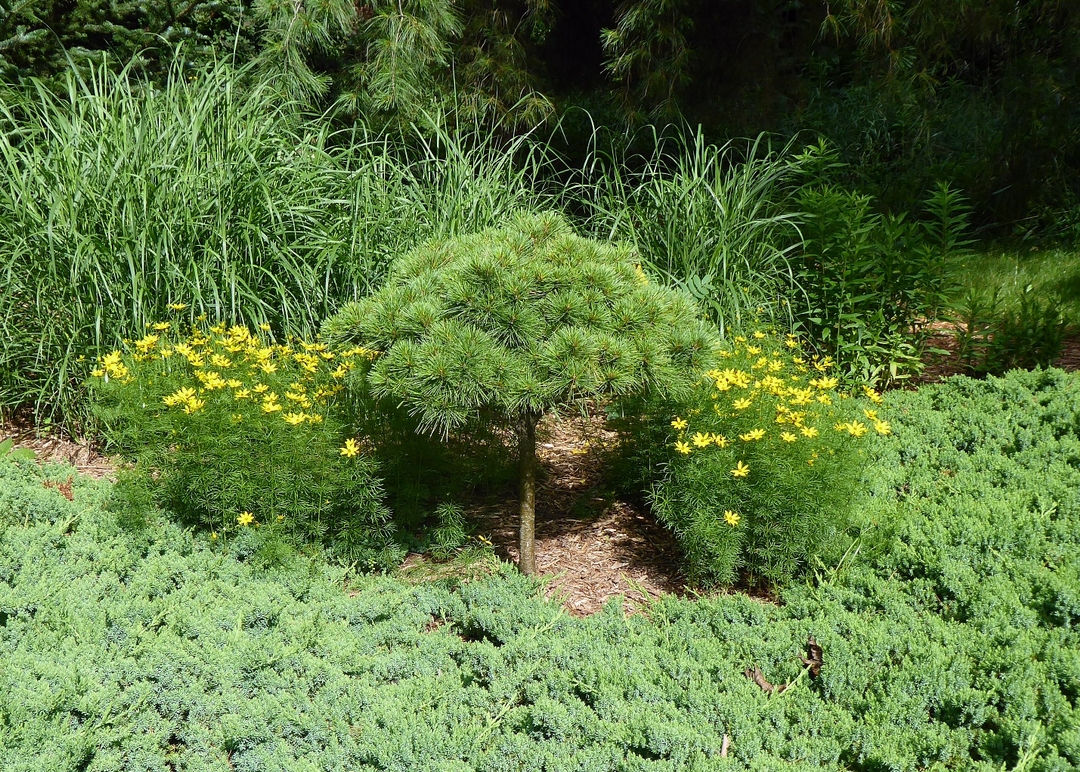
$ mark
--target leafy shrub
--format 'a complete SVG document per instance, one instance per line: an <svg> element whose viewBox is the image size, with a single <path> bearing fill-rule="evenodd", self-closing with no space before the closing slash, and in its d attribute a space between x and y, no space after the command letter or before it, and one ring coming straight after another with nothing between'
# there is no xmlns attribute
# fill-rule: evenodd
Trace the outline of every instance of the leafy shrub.
<svg viewBox="0 0 1080 772"><path fill-rule="evenodd" d="M737 335L720 368L710 371L690 400L669 407L677 411L666 431L657 431L663 418L656 421L648 441L664 443L670 454L664 474L652 489L651 502L655 513L676 535L685 554L691 579L706 584L732 584L742 568L752 577L778 583L786 581L835 540L845 525L867 456L856 440L867 434L888 434L891 426L871 408L859 413L856 401L837 393L838 379L828 374L832 360L805 361L795 349L797 342L791 334L782 340L758 331L749 340ZM878 394L869 388L867 393L880 402Z"/></svg>
<svg viewBox="0 0 1080 772"><path fill-rule="evenodd" d="M118 350L103 356L92 375L97 408L110 444L136 463L139 474L128 485L152 483L158 503L186 519L204 524L223 536L250 526L276 529L300 538L320 540L330 536L337 557L372 564L390 559L390 526L376 463L347 432L332 407L348 371L374 354L362 349L331 351L324 345L299 341L280 346L252 334L246 327L218 324L207 329L196 325L184 339L168 337L170 322L159 322L152 332L132 344L125 355Z"/></svg>
<svg viewBox="0 0 1080 772"><path fill-rule="evenodd" d="M1067 327L1060 310L1052 300L1044 301L1039 299L1030 283L1021 293L1018 306L1010 307L1002 304L996 291L988 297L971 290L960 305L959 324L955 333L958 354L963 364L972 372L982 374L1000 374L1014 368L1048 367L1062 351Z"/></svg>
<svg viewBox="0 0 1080 772"><path fill-rule="evenodd" d="M811 341L836 358L843 374L865 381L888 382L918 372L926 325L940 318L949 301L954 284L949 259L967 247L963 237L968 209L958 193L941 184L925 202L927 220L913 221L902 215L881 215L873 210L873 200L866 195L829 186L804 188L797 196L798 205L805 213L803 250L797 276L810 310L798 317L799 325Z"/></svg>

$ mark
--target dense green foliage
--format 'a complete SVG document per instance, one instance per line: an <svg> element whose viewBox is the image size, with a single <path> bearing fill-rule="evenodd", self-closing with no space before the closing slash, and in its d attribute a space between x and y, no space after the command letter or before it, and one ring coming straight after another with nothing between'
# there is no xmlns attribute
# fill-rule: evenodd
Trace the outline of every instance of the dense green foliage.
<svg viewBox="0 0 1080 772"><path fill-rule="evenodd" d="M652 602L644 615L625 617L618 603L580 621L537 597L534 580L506 574L471 582L408 586L387 578L359 579L347 593L340 573L302 557L269 572L248 560L264 535L252 529L224 548L163 519L129 532L99 508L108 485L75 478L72 502L42 482L66 480L70 469L0 463L0 751L10 768L24 770L218 769L553 770L795 769L800 770L956 770L1064 772L1080 765L1080 638L1080 577L1071 557L1080 545L1080 385L1072 375L1051 371L977 381L962 379L895 397L895 430L865 482L864 531L844 562L821 570L817 582L787 589L779 606L736 595ZM821 676L812 680L797 662L811 634L823 649ZM754 665L774 684L797 680L786 692L770 696L742 673ZM728 758L718 758L728 735Z"/></svg>
<svg viewBox="0 0 1080 772"><path fill-rule="evenodd" d="M936 181L951 181L975 203L977 222L999 230L1073 239L1080 233L1080 189L1076 184L1080 125L1080 10L1071 0L948 0L933 5L892 0L840 0L830 3L794 3L789 0L629 0L617 4L604 0L401 0L324 0L318 3L240 0L141 4L123 0L18 0L0 6L0 79L19 80L35 74L63 81L65 71L109 60L159 79L172 68L177 45L193 70L212 60L254 65L273 79L278 93L349 122L358 116L381 125L408 125L426 112L449 110L464 125L483 117L501 120L504 130L527 130L550 116L572 116L575 105L589 108L592 123L614 128L647 122L700 126L717 143L763 130L830 140L849 164L847 181L894 211L910 210ZM572 128L566 136L571 154L580 157L588 134Z"/></svg>
<svg viewBox="0 0 1080 772"><path fill-rule="evenodd" d="M520 565L526 573L534 573L535 428L548 412L581 408L598 399L619 399L646 392L672 397L688 391L698 373L711 362L718 340L687 294L650 283L629 249L577 236L563 217L550 211L539 215L519 214L502 227L422 246L394 262L385 285L366 299L347 304L323 325L322 337L333 345L359 344L379 352L364 381L376 399L405 411L417 421L418 430L447 438L451 431L486 423L504 428L516 435L520 491Z"/></svg>
<svg viewBox="0 0 1080 772"><path fill-rule="evenodd" d="M125 349L104 356L91 381L96 410L109 450L136 464L121 486L123 496L139 490L185 522L202 524L224 539L245 528L269 528L303 542L328 543L337 561L388 568L401 558L394 546L377 461L352 438L335 405L346 373L373 354L364 350L330 351L323 345L297 341L280 346L241 327L194 325L189 336L149 334ZM170 322L158 322L155 329L169 328Z"/></svg>
<svg viewBox="0 0 1080 772"><path fill-rule="evenodd" d="M647 390L675 393L687 389L701 369L709 364L718 340L685 294L649 283L630 250L577 236L559 214L519 215L502 227L422 246L395 262L384 286L364 300L348 304L323 324L323 338L335 345L362 345L380 352L366 378L376 396L400 405L418 419L421 430L444 435L486 414L494 414L510 427L558 408L573 408L598 397L620 397Z"/></svg>
<svg viewBox="0 0 1080 772"><path fill-rule="evenodd" d="M828 361L818 361L815 368L777 339L760 333L749 340L740 337L722 353L722 367L709 371L689 398L672 403L653 402L646 415L630 419L629 449L645 478L654 514L677 535L690 579L702 585L732 585L741 575L753 582L785 583L836 547L848 524L860 478L869 458L864 435L888 434L890 426L870 403L837 393L838 379L829 375Z"/></svg>
<svg viewBox="0 0 1080 772"><path fill-rule="evenodd" d="M595 183L583 185L582 194L592 214L590 226L599 233L632 242L650 270L694 295L716 322L722 334L754 323L759 309L786 326L810 310L794 290L797 284L793 255L799 247L801 216L792 198L806 179L807 171L821 165L822 149L814 146L797 156L792 145L775 150L765 136L746 143L709 144L700 132L690 139L650 136L657 150L642 160L623 153L610 158L598 151L593 162L598 166Z"/></svg>
<svg viewBox="0 0 1080 772"><path fill-rule="evenodd" d="M796 275L805 300L798 317L799 328L828 353L833 355L845 373L868 382L889 382L921 370L921 354L929 328L945 314L956 291L950 259L962 259L969 242L965 237L968 208L962 198L942 183L925 201L926 218L920 221L900 215L877 215L870 197L830 186L806 186L795 197L803 218L803 241Z"/></svg>
<svg viewBox="0 0 1080 772"><path fill-rule="evenodd" d="M70 77L61 96L35 86L0 99L0 272L0 405L5 409L28 403L39 408L38 420L80 417L80 383L90 368L81 359L143 334L145 322L165 318L168 303L185 302L196 312L249 324L270 323L279 334L313 335L322 319L344 301L364 295L380 282L390 259L427 238L446 237L491 226L507 214L545 201L535 186L542 157L523 143L497 146L479 132L447 133L439 123L430 125L422 143L406 135L376 137L359 128L333 136L324 121L301 119L266 84L252 89L223 64L190 80L178 67L161 89L135 83L100 68L89 81Z"/></svg>

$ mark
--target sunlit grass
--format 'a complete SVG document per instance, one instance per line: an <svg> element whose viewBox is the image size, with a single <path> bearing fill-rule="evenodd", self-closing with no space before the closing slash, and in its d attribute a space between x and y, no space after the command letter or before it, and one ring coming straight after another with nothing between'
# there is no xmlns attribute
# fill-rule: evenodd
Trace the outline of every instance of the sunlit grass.
<svg viewBox="0 0 1080 772"><path fill-rule="evenodd" d="M1053 302L1059 309L1063 319L1070 328L1080 327L1080 250L1055 249L1023 251L1015 249L986 249L967 256L956 264L962 295L969 291L985 298L991 297L996 290L999 309L1017 310L1022 295L1030 285L1032 295L1042 300Z"/></svg>

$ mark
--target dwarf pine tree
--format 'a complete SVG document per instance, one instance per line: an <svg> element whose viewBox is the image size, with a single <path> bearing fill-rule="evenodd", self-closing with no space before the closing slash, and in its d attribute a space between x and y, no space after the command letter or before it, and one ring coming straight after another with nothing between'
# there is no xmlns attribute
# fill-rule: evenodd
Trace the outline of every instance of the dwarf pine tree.
<svg viewBox="0 0 1080 772"><path fill-rule="evenodd" d="M692 387L711 359L718 339L686 293L648 283L629 249L577 236L559 214L517 215L507 226L423 246L397 260L382 290L367 298L347 305L324 324L323 337L338 344L358 343L381 352L365 376L372 395L399 405L417 419L420 430L444 436L477 420L493 421L512 430L517 438L520 490L520 569L535 574L534 524L535 502L535 433L538 420L548 412L583 406L590 401L652 391L674 397Z"/></svg>

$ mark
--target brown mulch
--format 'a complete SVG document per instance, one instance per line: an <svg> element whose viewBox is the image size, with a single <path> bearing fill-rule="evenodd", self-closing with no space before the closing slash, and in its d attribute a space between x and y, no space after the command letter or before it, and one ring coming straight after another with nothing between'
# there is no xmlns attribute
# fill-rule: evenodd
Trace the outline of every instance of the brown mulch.
<svg viewBox="0 0 1080 772"><path fill-rule="evenodd" d="M910 380L907 385L914 387L936 382L957 374L970 374L963 366L956 352L958 348L955 335L956 325L947 323L938 323L933 326L934 334L927 340L927 348L944 350L944 354L927 353L924 357L926 367L918 377ZM1068 371L1080 371L1080 336L1073 335L1064 340L1062 352L1053 362L1053 366Z"/></svg>
<svg viewBox="0 0 1080 772"><path fill-rule="evenodd" d="M614 499L604 475L604 456L619 439L599 418L545 418L538 432L539 462L536 521L536 544L538 571L551 578L546 587L547 596L560 600L570 613L582 616L598 612L611 598L621 598L626 611L635 611L662 594L689 592L679 564L679 550L674 539L641 504ZM90 442L38 435L27 421L0 424L0 439L14 435L17 446L35 449L39 461L62 461L95 478L112 477L116 466L96 452ZM504 560L517 561L517 491L504 489L468 508L480 534L492 542L495 553ZM928 357L928 367L912 386L933 382L964 371L955 358L955 341L949 328L941 326L929 345L950 353ZM1063 353L1053 364L1065 370L1080 370L1080 336L1067 339ZM410 555L405 565L412 567L427 562L424 556Z"/></svg>
<svg viewBox="0 0 1080 772"><path fill-rule="evenodd" d="M673 536L638 504L611 499L603 475L603 457L619 438L598 418L546 418L538 428L538 456L540 465L536 502L536 552L538 573L552 577L546 589L547 596L560 599L570 614L587 615L600 610L611 598L622 597L625 609L631 611L664 594L684 594L687 590L680 566L679 550ZM512 495L482 504L470 513L501 559L516 561L518 556L517 501Z"/></svg>
<svg viewBox="0 0 1080 772"><path fill-rule="evenodd" d="M81 473L96 479L108 478L113 480L117 465L98 452L89 440L72 438L53 434L41 434L33 424L22 416L17 416L5 422L0 420L0 440L13 437L16 448L27 448L34 451L36 460L41 463L65 463L74 467Z"/></svg>

